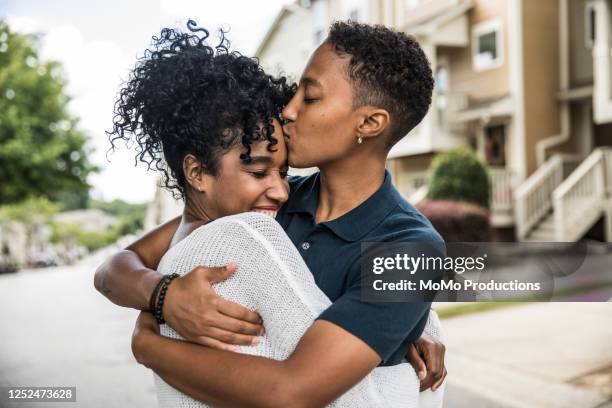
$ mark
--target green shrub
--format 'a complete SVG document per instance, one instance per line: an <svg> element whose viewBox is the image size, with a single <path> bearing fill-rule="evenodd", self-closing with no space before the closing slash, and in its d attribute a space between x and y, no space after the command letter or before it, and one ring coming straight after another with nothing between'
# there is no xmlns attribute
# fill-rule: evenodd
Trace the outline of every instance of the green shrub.
<svg viewBox="0 0 612 408"><path fill-rule="evenodd" d="M111 228L106 231L84 231L79 223L67 223L55 222L50 225L52 225L52 231L51 242L56 243L64 242L65 243L72 242L84 247L91 252L116 242L121 236L117 228Z"/></svg>
<svg viewBox="0 0 612 408"><path fill-rule="evenodd" d="M428 193L427 197L434 200L449 200L469 202L489 209L491 181L486 167L473 152L465 148L458 148L438 155L434 160L430 169Z"/></svg>
<svg viewBox="0 0 612 408"><path fill-rule="evenodd" d="M51 219L52 216L58 212L59 207L56 203L51 203L47 198L41 197L29 197L29 198L20 202L0 207L0 220L10 220L22 222L27 226L37 222L46 222Z"/></svg>
<svg viewBox="0 0 612 408"><path fill-rule="evenodd" d="M119 219L117 228L120 235L133 234L138 231L142 230L147 206L146 204L132 204L116 199L110 202L106 202L98 200L90 200L90 208L99 209L107 213L117 216Z"/></svg>

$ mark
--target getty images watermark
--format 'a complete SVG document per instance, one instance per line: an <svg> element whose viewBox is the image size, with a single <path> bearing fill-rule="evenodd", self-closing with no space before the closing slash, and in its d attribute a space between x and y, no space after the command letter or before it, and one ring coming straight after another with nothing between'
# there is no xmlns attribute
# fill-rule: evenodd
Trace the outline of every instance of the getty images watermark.
<svg viewBox="0 0 612 408"><path fill-rule="evenodd" d="M612 245L582 242L576 243L455 243L414 242L410 243L362 243L361 276L362 300L367 301L391 302L400 301L608 301L612 296Z"/></svg>

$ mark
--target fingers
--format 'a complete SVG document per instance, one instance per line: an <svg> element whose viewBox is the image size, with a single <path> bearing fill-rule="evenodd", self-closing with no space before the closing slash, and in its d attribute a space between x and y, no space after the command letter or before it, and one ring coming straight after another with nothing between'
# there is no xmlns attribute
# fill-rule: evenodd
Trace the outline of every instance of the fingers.
<svg viewBox="0 0 612 408"><path fill-rule="evenodd" d="M237 265L235 262L231 262L231 263L225 266L221 267L200 267L196 268L203 272L207 275L209 283L217 283L222 281L226 279L230 276L236 271Z"/></svg>
<svg viewBox="0 0 612 408"><path fill-rule="evenodd" d="M427 375L421 382L421 391L431 388L435 391L432 387L436 384L440 385L443 380L445 373L444 359L445 347L441 342L420 342L418 347L423 355L427 368Z"/></svg>
<svg viewBox="0 0 612 408"><path fill-rule="evenodd" d="M209 327L204 332L203 336L194 337L192 341L203 344L199 341L203 338L216 340L218 342L223 343L228 346L234 346L238 345L247 346L256 346L260 341L260 336L253 336L237 334L230 331L213 327Z"/></svg>
<svg viewBox="0 0 612 408"><path fill-rule="evenodd" d="M447 371L446 368L443 368L443 373L440 379L433 384L432 387L432 391L436 391L443 383L447 375Z"/></svg>
<svg viewBox="0 0 612 408"><path fill-rule="evenodd" d="M264 334L264 330L263 325L259 324L255 324L241 320L236 319L222 314L219 314L217 318L214 319L212 326L235 333L240 334L254 336L260 336Z"/></svg>
<svg viewBox="0 0 612 408"><path fill-rule="evenodd" d="M219 297L217 305L217 311L222 314L251 324L260 326L262 321L260 315L236 303L220 298Z"/></svg>
<svg viewBox="0 0 612 408"><path fill-rule="evenodd" d="M407 356L408 361L409 361L415 370L419 379L419 380L423 380L426 376L427 370L425 363L419 354L415 346L411 343Z"/></svg>
<svg viewBox="0 0 612 408"><path fill-rule="evenodd" d="M216 339L204 336L199 337L192 340L197 343L202 345L220 350L228 351L233 352L239 352L239 347L230 344L226 344Z"/></svg>
<svg viewBox="0 0 612 408"><path fill-rule="evenodd" d="M435 379L433 373L428 371L426 375L420 382L420 391L422 392L432 387L435 381Z"/></svg>

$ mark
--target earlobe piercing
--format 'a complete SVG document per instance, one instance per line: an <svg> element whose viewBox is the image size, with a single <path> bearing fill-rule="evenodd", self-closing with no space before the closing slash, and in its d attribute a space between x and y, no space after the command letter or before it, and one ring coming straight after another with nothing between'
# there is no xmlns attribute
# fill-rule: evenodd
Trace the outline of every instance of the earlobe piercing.
<svg viewBox="0 0 612 408"><path fill-rule="evenodd" d="M361 136L359 136L358 139L358 144L362 144L363 140Z"/></svg>

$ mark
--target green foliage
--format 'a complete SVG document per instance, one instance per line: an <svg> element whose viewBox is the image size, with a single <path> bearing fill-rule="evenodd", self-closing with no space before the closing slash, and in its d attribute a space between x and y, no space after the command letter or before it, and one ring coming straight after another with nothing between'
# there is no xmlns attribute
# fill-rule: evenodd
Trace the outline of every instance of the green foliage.
<svg viewBox="0 0 612 408"><path fill-rule="evenodd" d="M51 242L55 243L66 242L72 242L85 247L91 252L111 244L121 237L118 228L113 228L107 231L86 231L77 223L65 223L55 222L51 224L53 232L51 238Z"/></svg>
<svg viewBox="0 0 612 408"><path fill-rule="evenodd" d="M47 222L59 211L59 207L56 203L51 203L48 199L39 197L31 197L21 202L0 207L0 221L12 220L21 222L29 227L34 222Z"/></svg>
<svg viewBox="0 0 612 408"><path fill-rule="evenodd" d="M23 35L12 32L6 23L0 20L0 204L17 203L31 197L45 197L54 202L66 203L64 209L77 207L86 204L90 186L86 180L88 174L96 170L87 159L89 151L86 145L86 136L77 129L77 120L67 112L68 98L64 92L65 82L58 62L46 62L39 60L37 38L31 35Z"/></svg>
<svg viewBox="0 0 612 408"><path fill-rule="evenodd" d="M72 242L85 247L90 251L94 251L115 242L122 236L135 233L143 228L143 222L146 210L146 204L131 204L121 200L115 200L108 202L97 200L90 200L88 208L97 209L118 217L118 222L111 228L105 231L86 231L77 223L64 223L56 222L52 223L53 234L50 240L55 243L64 242Z"/></svg>
<svg viewBox="0 0 612 408"><path fill-rule="evenodd" d="M119 217L119 222L118 229L120 236L124 235L134 233L142 229L146 210L146 204L131 204L121 200L116 199L110 202L106 202L97 200L91 200L88 207L99 209L108 213Z"/></svg>
<svg viewBox="0 0 612 408"><path fill-rule="evenodd" d="M473 152L465 148L458 148L438 155L434 160L430 169L428 197L434 200L451 200L469 202L489 209L491 181L486 167L477 157Z"/></svg>

